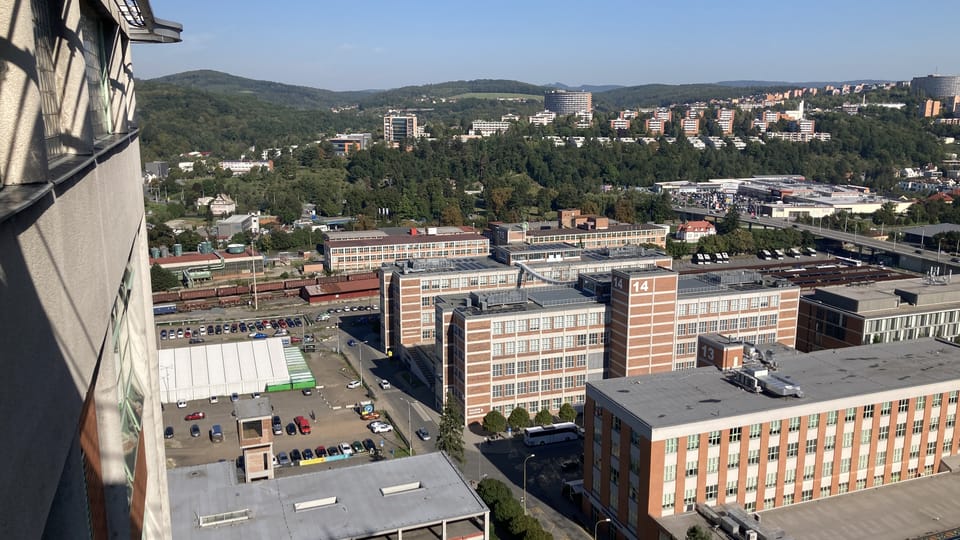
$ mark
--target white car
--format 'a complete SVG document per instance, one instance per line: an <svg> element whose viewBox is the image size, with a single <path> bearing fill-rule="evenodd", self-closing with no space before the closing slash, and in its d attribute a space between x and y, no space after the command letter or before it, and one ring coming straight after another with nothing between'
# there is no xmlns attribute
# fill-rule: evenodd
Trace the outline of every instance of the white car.
<svg viewBox="0 0 960 540"><path fill-rule="evenodd" d="M384 379L379 382L379 386L383 389L387 389L391 388L391 386L388 380Z"/></svg>
<svg viewBox="0 0 960 540"><path fill-rule="evenodd" d="M177 403L177 408L186 408L187 406L187 402L184 400L178 400Z"/></svg>
<svg viewBox="0 0 960 540"><path fill-rule="evenodd" d="M346 385L348 389L353 389L358 388L361 386L361 382L358 380L354 380L352 381L351 381Z"/></svg>
<svg viewBox="0 0 960 540"><path fill-rule="evenodd" d="M209 399L209 403L213 404L217 404L218 402L218 396L211 396Z"/></svg>
<svg viewBox="0 0 960 540"><path fill-rule="evenodd" d="M342 454L347 455L345 456L350 456L354 454L352 447L347 443L343 442L339 444L339 448Z"/></svg>
<svg viewBox="0 0 960 540"><path fill-rule="evenodd" d="M393 431L393 426L389 424L380 422L374 422L369 427L373 433L378 434Z"/></svg>

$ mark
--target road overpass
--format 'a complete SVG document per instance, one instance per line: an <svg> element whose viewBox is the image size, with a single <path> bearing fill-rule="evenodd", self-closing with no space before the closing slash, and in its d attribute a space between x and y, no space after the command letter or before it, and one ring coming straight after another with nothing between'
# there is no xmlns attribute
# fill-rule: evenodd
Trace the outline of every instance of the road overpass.
<svg viewBox="0 0 960 540"><path fill-rule="evenodd" d="M880 240L855 233L850 233L796 222L784 219L771 218L762 216L745 216L741 215L741 225L750 228L754 226L784 229L791 228L800 231L807 231L815 236L857 246L857 251L862 254L864 249L870 249L870 255L877 253L886 253L894 256L896 265L907 270L925 273L929 268L940 267L943 274L950 270L960 272L960 262L951 262L951 256L944 253L920 248L913 245ZM724 219L724 214L704 208L692 207L676 207L675 211L682 216L716 222Z"/></svg>

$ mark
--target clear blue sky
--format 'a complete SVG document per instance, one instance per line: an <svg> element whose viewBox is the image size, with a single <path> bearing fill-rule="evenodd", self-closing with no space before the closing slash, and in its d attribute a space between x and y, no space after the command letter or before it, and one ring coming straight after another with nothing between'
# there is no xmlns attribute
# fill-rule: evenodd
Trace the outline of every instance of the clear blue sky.
<svg viewBox="0 0 960 540"><path fill-rule="evenodd" d="M145 79L194 69L213 69L244 77L337 90L379 89L464 79L495 78L522 80L529 83L602 84L692 83L742 79L794 81L873 79L903 80L931 73L960 74L955 46L956 6L952 1L812 0L806 2L687 0L578 0L381 1L275 0L271 2L244 0L150 0L156 17L183 23L183 44L135 46L134 73Z"/></svg>

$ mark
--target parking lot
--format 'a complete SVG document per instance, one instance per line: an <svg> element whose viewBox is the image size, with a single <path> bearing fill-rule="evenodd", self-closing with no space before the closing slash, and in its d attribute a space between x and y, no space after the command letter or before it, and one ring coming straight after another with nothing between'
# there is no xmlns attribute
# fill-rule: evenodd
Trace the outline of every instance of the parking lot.
<svg viewBox="0 0 960 540"><path fill-rule="evenodd" d="M386 458L406 452L406 443L393 432L374 434L367 426L369 422L361 419L356 407L358 403L368 400L365 387L347 388L348 383L359 377L341 355L337 354L334 340L339 313L318 319L318 315L328 312L325 308L314 310L310 313L296 312L251 315L244 313L201 313L190 328L211 324L214 317L221 321L221 334L206 335L204 344L234 340L250 340L249 333L222 333L223 320L242 321L300 317L303 326L288 328L289 335L312 336L315 343L327 342L311 352L304 352L304 356L317 381L317 387L305 396L300 390L265 393L258 399L269 399L274 414L280 417L284 430L283 434L274 436L274 454L309 448L315 452L318 446L328 447L370 439ZM229 396L218 396L216 404L207 399L187 402L186 408L178 408L176 404L165 404L164 409L164 425L174 428L174 437L166 440L167 466L171 468L224 460L235 460L240 454L233 405ZM288 435L285 428L298 415L310 420L311 434ZM345 460L313 465L309 467L335 467L373 458L367 453ZM342 312L345 316L344 326L357 324L359 316L372 317L361 310ZM224 442L213 443L208 433L214 424L221 425ZM162 347L189 346L186 337L159 341ZM158 324L158 340L160 329L186 328L186 323L182 320L167 324ZM203 420L188 421L183 418L192 412L204 412ZM277 474L293 474L307 468L283 467ZM196 423L201 431L200 437L192 437L189 430ZM239 399L255 399L250 395L240 395ZM343 348L348 348L344 338Z"/></svg>

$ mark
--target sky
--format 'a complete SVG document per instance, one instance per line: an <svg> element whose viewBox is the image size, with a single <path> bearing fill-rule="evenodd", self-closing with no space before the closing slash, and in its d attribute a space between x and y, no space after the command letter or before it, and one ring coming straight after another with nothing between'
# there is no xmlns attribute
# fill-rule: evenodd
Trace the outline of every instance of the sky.
<svg viewBox="0 0 960 540"><path fill-rule="evenodd" d="M211 69L249 78L335 90L384 89L468 79L511 79L536 84L674 84L745 80L812 82L870 79L903 80L932 73L959 74L960 57L956 53L954 4L948 0L772 1L666 0L588 0L360 1L276 0L269 2L246 0L150 0L155 17L183 23L182 44L136 45L133 52L134 70L141 79L200 69Z"/></svg>

